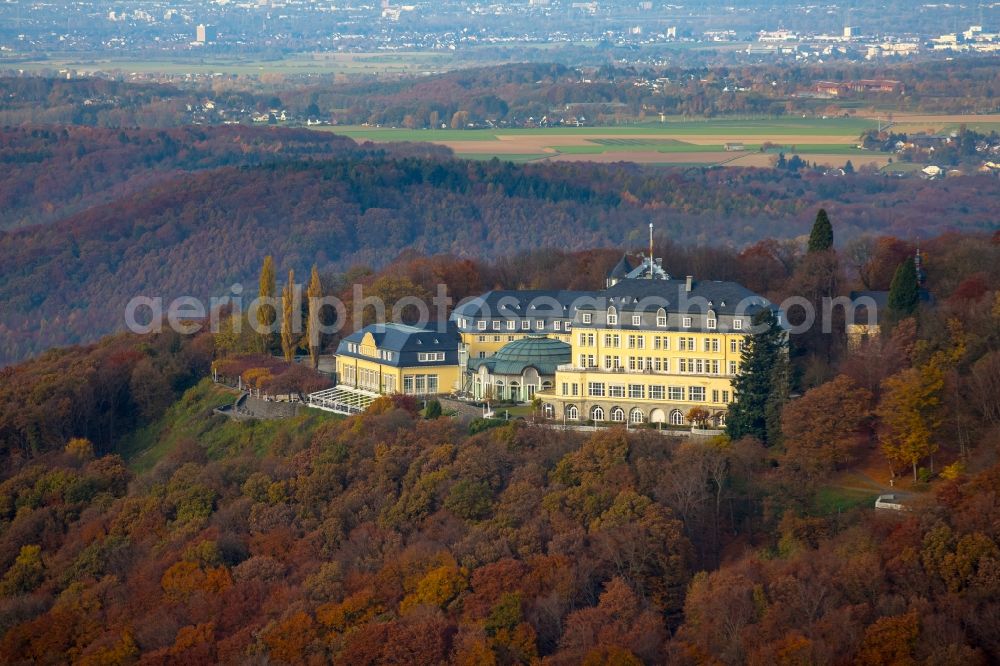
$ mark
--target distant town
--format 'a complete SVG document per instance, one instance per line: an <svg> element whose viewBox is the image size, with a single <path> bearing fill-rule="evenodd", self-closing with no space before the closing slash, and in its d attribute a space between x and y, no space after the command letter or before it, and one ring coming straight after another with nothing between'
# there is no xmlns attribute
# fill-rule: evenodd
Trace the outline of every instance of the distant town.
<svg viewBox="0 0 1000 666"><path fill-rule="evenodd" d="M491 58L537 60L554 49L573 54L577 64L613 61L634 64L721 63L865 61L956 57L1000 52L1000 5L909 4L891 12L893 2L862 7L851 4L812 5L787 2L668 4L646 0L631 2L576 2L565 0L529 0L520 3L436 2L397 4L397 0L362 3L307 0L190 1L89 1L58 3L10 0L0 4L0 69L17 68L18 64L72 55L97 60L109 57L282 57L295 53L391 53L396 52L465 53Z"/></svg>

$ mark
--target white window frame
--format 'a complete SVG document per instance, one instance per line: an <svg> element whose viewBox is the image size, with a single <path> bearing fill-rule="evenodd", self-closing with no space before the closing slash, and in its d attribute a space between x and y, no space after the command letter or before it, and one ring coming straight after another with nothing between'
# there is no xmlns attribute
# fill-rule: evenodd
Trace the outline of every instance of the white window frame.
<svg viewBox="0 0 1000 666"><path fill-rule="evenodd" d="M682 320L682 327L685 328L691 328L692 324L692 318L690 317L683 317Z"/></svg>
<svg viewBox="0 0 1000 666"><path fill-rule="evenodd" d="M632 325L635 326L641 326L641 315L637 315L633 314L632 317Z"/></svg>
<svg viewBox="0 0 1000 666"><path fill-rule="evenodd" d="M590 313L582 313L581 318L582 323L587 324L591 324L592 322L592 314Z"/></svg>

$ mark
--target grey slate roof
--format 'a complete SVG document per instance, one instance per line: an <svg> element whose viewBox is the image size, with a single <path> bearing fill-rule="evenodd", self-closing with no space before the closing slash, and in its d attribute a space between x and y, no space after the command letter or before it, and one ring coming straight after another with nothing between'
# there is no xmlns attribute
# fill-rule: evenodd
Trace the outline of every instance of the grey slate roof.
<svg viewBox="0 0 1000 666"><path fill-rule="evenodd" d="M527 317L533 319L572 319L576 313L573 304L583 299L592 298L599 292L558 290L494 290L481 295L465 300L454 309L452 317L482 318L486 317L497 319Z"/></svg>
<svg viewBox="0 0 1000 666"><path fill-rule="evenodd" d="M701 312L710 308L720 315L751 315L769 303L766 299L737 283L725 281L693 280L691 292L686 291L686 281L674 279L668 280L637 280L623 280L599 294L606 300L605 307L613 306L620 312L631 312L639 310L650 312L662 307L669 312ZM598 309L584 306L580 309Z"/></svg>
<svg viewBox="0 0 1000 666"><path fill-rule="evenodd" d="M433 325L423 328L402 324L391 323L370 325L342 339L338 346L337 355L355 358L375 360L382 364L398 367L446 365L456 365L458 361L458 353L459 337L455 326L449 322L445 331L440 331ZM367 332L371 332L379 350L394 351L392 360L371 357L348 351L348 343L360 344ZM445 361L423 362L418 360L418 354L425 352L445 352Z"/></svg>

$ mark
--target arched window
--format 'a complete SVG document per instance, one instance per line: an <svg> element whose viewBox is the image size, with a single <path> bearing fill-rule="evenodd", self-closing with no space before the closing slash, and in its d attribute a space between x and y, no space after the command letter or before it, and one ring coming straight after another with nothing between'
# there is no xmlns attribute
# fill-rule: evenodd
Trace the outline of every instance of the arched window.
<svg viewBox="0 0 1000 666"><path fill-rule="evenodd" d="M716 421L718 426L724 426L726 422L726 412L719 412L716 416Z"/></svg>
<svg viewBox="0 0 1000 666"><path fill-rule="evenodd" d="M684 417L680 410L673 410L670 415L670 423L673 425L684 425L685 421Z"/></svg>
<svg viewBox="0 0 1000 666"><path fill-rule="evenodd" d="M607 313L607 323L609 326L613 326L617 325L617 314L616 310L613 306L609 306Z"/></svg>
<svg viewBox="0 0 1000 666"><path fill-rule="evenodd" d="M574 421L579 419L579 412L578 408L574 405L569 405L566 409L566 418L569 420L574 420Z"/></svg>
<svg viewBox="0 0 1000 666"><path fill-rule="evenodd" d="M619 407L615 407L610 411L611 420L615 422L625 422L625 413L623 409Z"/></svg>
<svg viewBox="0 0 1000 666"><path fill-rule="evenodd" d="M591 419L595 421L604 421L605 413L602 407L598 406L594 406L591 411Z"/></svg>
<svg viewBox="0 0 1000 666"><path fill-rule="evenodd" d="M554 406L548 402L543 405L543 413L545 418L550 419L554 418Z"/></svg>
<svg viewBox="0 0 1000 666"><path fill-rule="evenodd" d="M666 327L667 323L667 314L664 308L659 308L656 315L656 323L657 327Z"/></svg>
<svg viewBox="0 0 1000 666"><path fill-rule="evenodd" d="M645 416L641 409L637 408L631 410L629 417L630 422L634 424L640 424L645 422Z"/></svg>

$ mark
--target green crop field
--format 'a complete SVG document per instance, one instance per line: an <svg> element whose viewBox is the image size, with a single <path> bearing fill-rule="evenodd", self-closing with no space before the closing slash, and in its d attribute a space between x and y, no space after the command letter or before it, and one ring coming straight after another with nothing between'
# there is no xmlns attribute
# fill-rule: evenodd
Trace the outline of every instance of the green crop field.
<svg viewBox="0 0 1000 666"><path fill-rule="evenodd" d="M609 161L624 160L652 164L699 165L742 163L739 157L760 152L765 145L768 153L784 152L788 155L816 156L821 162L840 166L839 156L875 157L873 153L857 148L857 137L877 122L855 118L790 118L777 119L719 119L701 120L681 119L617 126L480 129L413 129L366 126L337 126L322 129L363 141L391 141L434 142L453 148L460 157L472 159L499 159L520 162L551 159L564 159ZM723 146L728 142L743 142L745 151L726 152Z"/></svg>
<svg viewBox="0 0 1000 666"><path fill-rule="evenodd" d="M354 137L382 141L446 141L495 140L500 137L545 136L643 136L659 141L680 136L716 136L723 140L745 136L779 137L784 136L857 137L865 130L876 126L876 121L856 118L789 118L785 119L735 120L730 119L708 120L669 120L662 122L624 125L619 126L527 128L507 129L411 129L364 126L343 126L328 128L334 132Z"/></svg>

